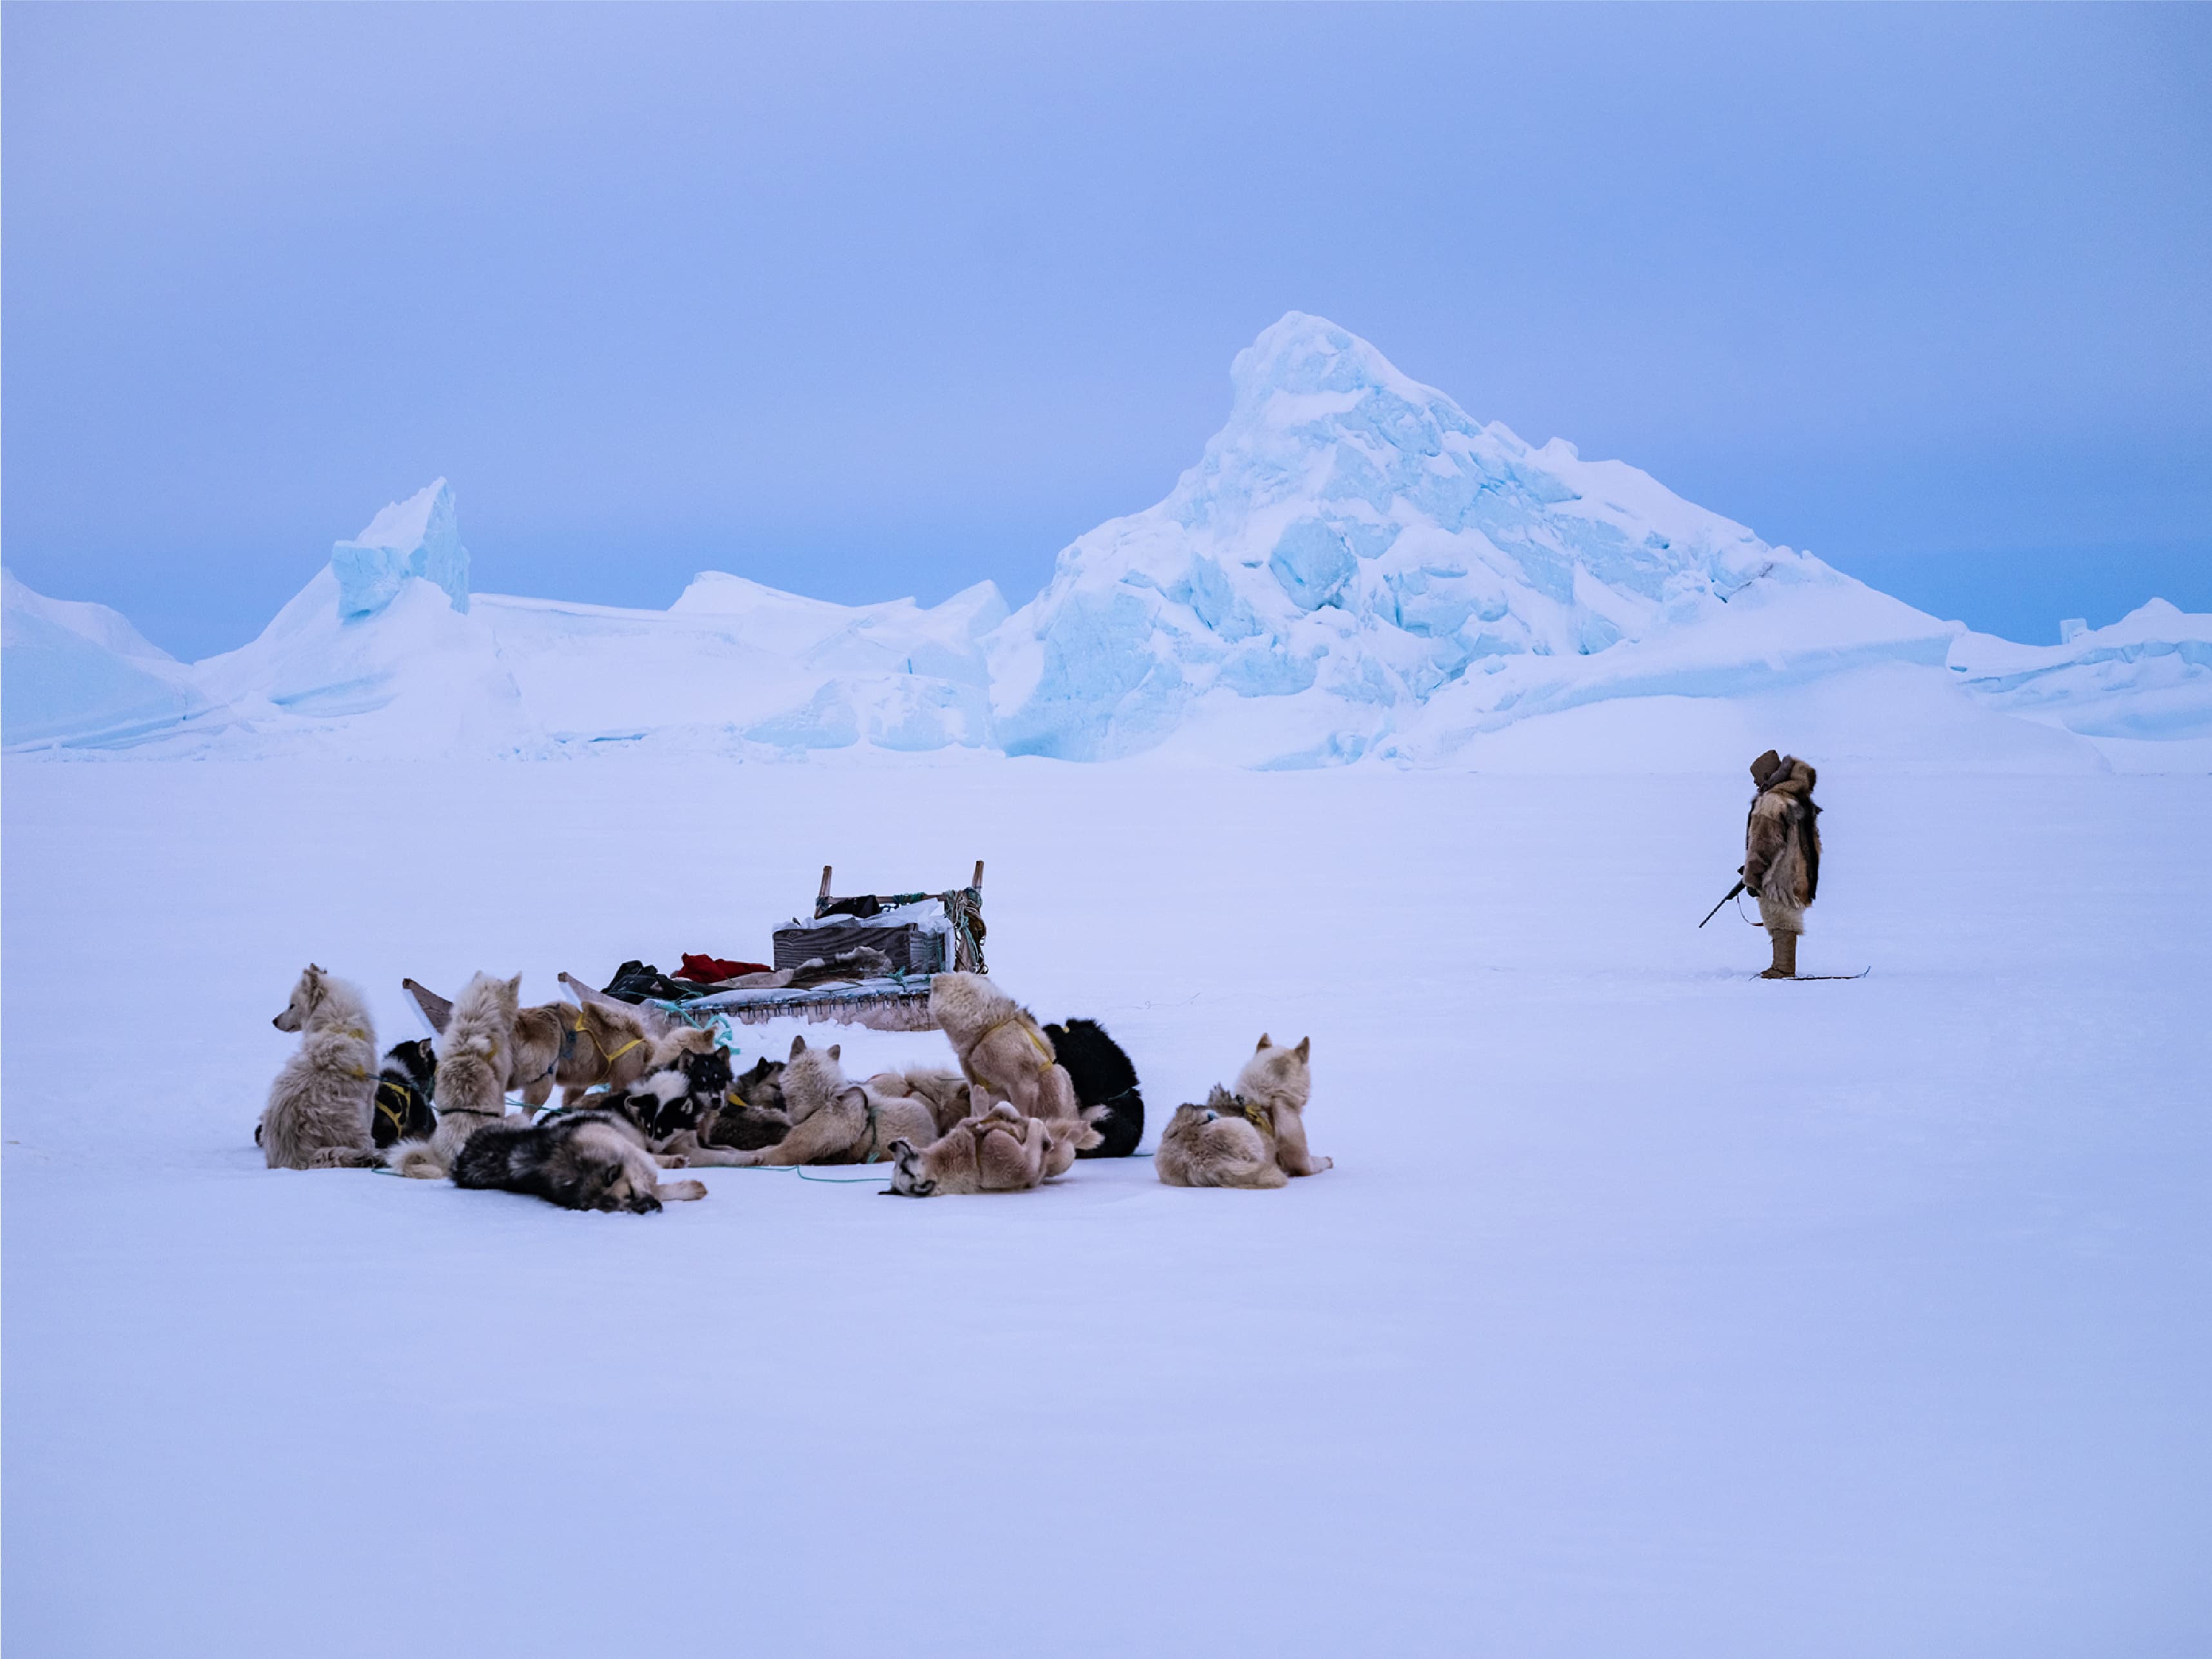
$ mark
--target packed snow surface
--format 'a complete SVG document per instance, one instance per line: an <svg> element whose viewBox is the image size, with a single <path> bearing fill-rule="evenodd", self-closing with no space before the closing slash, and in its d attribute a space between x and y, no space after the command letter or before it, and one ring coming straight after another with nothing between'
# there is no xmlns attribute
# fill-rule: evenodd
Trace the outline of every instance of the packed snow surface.
<svg viewBox="0 0 2212 1659"><path fill-rule="evenodd" d="M80 629L64 647L9 626L6 742L146 756L548 757L611 744L733 757L954 750L1092 761L1147 753L1286 770L1376 760L1415 766L1485 767L1538 750L1603 769L1649 763L1635 743L1588 753L1593 737L1658 724L1650 711L1555 723L1592 705L1690 702L1693 728L1730 723L1729 702L1811 719L1871 672L1893 693L1856 722L1888 764L1916 765L1942 747L1981 764L2190 769L2212 764L2212 621L2154 602L2124 622L2034 653L1929 616L1674 494L1624 462L1585 460L1562 439L1535 447L1401 373L1370 344L1323 319L1290 313L1234 360L1229 420L1161 503L1093 529L1062 552L1047 589L1013 614L988 582L935 605L832 605L708 571L663 612L470 593L453 491L442 479L375 515L250 646L202 664L155 672Z"/></svg>
<svg viewBox="0 0 2212 1659"><path fill-rule="evenodd" d="M580 764L6 765L4 803L5 1647L21 1655L787 1654L1780 1655L2194 1656L2211 1648L2212 1148L2212 876L2202 854L2212 781L2191 777L1878 775L1823 762L1826 860L1802 965L1874 972L1856 983L1759 983L1764 942L1729 911L1694 928L1740 859L1743 775L1596 779L1359 769L1282 774L1018 761L715 767L605 751ZM522 970L525 994L689 949L757 957L830 861L855 889L947 886L981 856L994 975L1043 1016L1102 1019L1141 1072L1151 1128L1237 1068L1261 1033L1314 1041L1313 1142L1337 1167L1276 1194L1170 1190L1142 1160L1085 1164L1035 1194L914 1202L775 1172L706 1170L710 1197L652 1217L600 1216L363 1172L269 1173L249 1139L269 1080L295 1042L268 1024L310 958L367 988L384 1043L420 1033L398 982ZM941 1037L810 1028L855 1072L947 1058Z"/></svg>

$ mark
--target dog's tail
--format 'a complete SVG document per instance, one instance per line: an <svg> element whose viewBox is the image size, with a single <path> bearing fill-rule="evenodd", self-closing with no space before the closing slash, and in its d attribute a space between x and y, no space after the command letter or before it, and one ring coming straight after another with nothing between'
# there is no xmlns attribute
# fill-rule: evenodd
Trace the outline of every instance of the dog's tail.
<svg viewBox="0 0 2212 1659"><path fill-rule="evenodd" d="M422 1179L445 1179L450 1171L435 1152L431 1140L411 1139L399 1142L386 1149L382 1157L386 1166L405 1176Z"/></svg>

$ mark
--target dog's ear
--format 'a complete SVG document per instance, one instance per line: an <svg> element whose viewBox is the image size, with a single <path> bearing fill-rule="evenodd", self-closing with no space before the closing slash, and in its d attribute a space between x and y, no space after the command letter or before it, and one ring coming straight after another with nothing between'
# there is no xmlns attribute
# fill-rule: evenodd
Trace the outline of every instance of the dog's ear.
<svg viewBox="0 0 2212 1659"><path fill-rule="evenodd" d="M506 985L507 995L510 1000L519 1003L520 988L522 981L522 975L519 973L508 979Z"/></svg>
<svg viewBox="0 0 2212 1659"><path fill-rule="evenodd" d="M1309 1036L1302 1038L1299 1043L1296 1046L1295 1052L1301 1060L1306 1060L1310 1056L1310 1039Z"/></svg>
<svg viewBox="0 0 2212 1659"><path fill-rule="evenodd" d="M1267 1048L1273 1046L1271 1036L1264 1031L1255 1048L1255 1053Z"/></svg>
<svg viewBox="0 0 2212 1659"><path fill-rule="evenodd" d="M828 1055L833 1061L841 1059L842 1044L832 1044L828 1050Z"/></svg>
<svg viewBox="0 0 2212 1659"><path fill-rule="evenodd" d="M795 1060L798 1055L805 1051L806 1044L803 1035L794 1036L790 1051L790 1057Z"/></svg>
<svg viewBox="0 0 2212 1659"><path fill-rule="evenodd" d="M887 1149L896 1161L902 1164L914 1158L915 1150L906 1138L900 1137L889 1143Z"/></svg>

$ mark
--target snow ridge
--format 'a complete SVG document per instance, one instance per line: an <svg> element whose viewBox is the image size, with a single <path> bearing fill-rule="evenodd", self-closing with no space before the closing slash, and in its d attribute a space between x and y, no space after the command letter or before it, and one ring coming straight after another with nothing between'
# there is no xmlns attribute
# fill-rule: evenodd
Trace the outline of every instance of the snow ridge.
<svg viewBox="0 0 2212 1659"><path fill-rule="evenodd" d="M2033 767L2101 765L2116 747L2212 753L2212 622L2154 600L2120 623L2043 648L2012 645L1936 619L1680 497L1624 462L1585 460L1562 439L1536 447L1400 372L1370 344L1323 319L1291 312L1235 357L1229 418L1162 502L1095 528L1062 551L1046 589L1013 614L988 582L936 605L834 605L706 571L664 612L471 593L454 493L444 478L378 513L247 647L188 667L164 656L109 609L48 600L7 578L5 741L9 746L143 753L552 756L611 744L740 755L971 751L1096 762L1145 753L1279 769L1381 759L1413 765L1526 764L1591 744L1582 764L1641 762L1670 729L1725 750L1776 725L1932 764L1969 751Z"/></svg>

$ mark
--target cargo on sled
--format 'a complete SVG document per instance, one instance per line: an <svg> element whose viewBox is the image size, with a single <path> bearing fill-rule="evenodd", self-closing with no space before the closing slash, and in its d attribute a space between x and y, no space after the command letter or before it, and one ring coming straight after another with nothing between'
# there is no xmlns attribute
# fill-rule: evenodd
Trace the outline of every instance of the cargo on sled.
<svg viewBox="0 0 2212 1659"><path fill-rule="evenodd" d="M639 963L629 963L605 989L594 992L568 975L561 977L579 997L606 998L650 1009L670 1020L702 1026L720 1018L756 1024L786 1018L857 1024L881 1030L936 1030L929 1012L930 983L939 971L987 973L981 898L984 864L977 860L969 885L942 891L832 896L833 866L824 865L811 919L794 921L773 933L770 966L727 979L697 982L670 978Z"/></svg>

